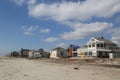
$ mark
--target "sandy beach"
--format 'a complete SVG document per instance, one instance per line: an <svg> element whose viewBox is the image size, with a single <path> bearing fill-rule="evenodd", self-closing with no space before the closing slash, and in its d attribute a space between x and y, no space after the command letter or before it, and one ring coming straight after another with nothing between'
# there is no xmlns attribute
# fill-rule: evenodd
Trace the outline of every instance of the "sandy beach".
<svg viewBox="0 0 120 80"><path fill-rule="evenodd" d="M31 60L19 58L0 58L0 80L120 80L120 68L106 67L97 66L78 64L67 64L53 63L46 60ZM79 69L74 69L76 67Z"/></svg>

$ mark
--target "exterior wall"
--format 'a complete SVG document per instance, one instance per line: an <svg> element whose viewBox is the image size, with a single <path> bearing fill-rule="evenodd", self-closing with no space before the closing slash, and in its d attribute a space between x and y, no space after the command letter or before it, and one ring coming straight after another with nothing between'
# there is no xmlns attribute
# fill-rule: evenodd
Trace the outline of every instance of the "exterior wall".
<svg viewBox="0 0 120 80"><path fill-rule="evenodd" d="M83 56L80 54L84 54L86 56L99 57L99 56L102 57L103 55L103 57L107 56L108 57L110 52L111 52L113 48L114 50L117 46L117 45L113 43L108 41L108 43L106 39L106 41L107 42L98 40L95 38L91 38L87 43L87 47L85 48L80 48L77 50L78 56Z"/></svg>
<svg viewBox="0 0 120 80"><path fill-rule="evenodd" d="M76 51L72 51L72 57L77 57L78 56L77 49Z"/></svg>
<svg viewBox="0 0 120 80"><path fill-rule="evenodd" d="M28 57L29 55L29 51L27 50L21 50L20 54L21 52L21 57Z"/></svg>
<svg viewBox="0 0 120 80"><path fill-rule="evenodd" d="M43 56L39 53L41 52L34 52L34 58L41 58Z"/></svg>
<svg viewBox="0 0 120 80"><path fill-rule="evenodd" d="M112 58L110 59L115 58L120 58L120 53L109 53L109 58Z"/></svg>
<svg viewBox="0 0 120 80"><path fill-rule="evenodd" d="M58 57L63 58L67 58L69 56L66 49L60 49L58 52Z"/></svg>
<svg viewBox="0 0 120 80"><path fill-rule="evenodd" d="M57 54L57 50L52 50L51 53L50 58L58 58Z"/></svg>
<svg viewBox="0 0 120 80"><path fill-rule="evenodd" d="M97 42L99 41L93 38L91 38L87 44L87 46L88 50L91 55L92 56L97 57Z"/></svg>
<svg viewBox="0 0 120 80"><path fill-rule="evenodd" d="M63 50L64 54L63 53L63 58L68 58L69 54L68 54L67 50Z"/></svg>
<svg viewBox="0 0 120 80"><path fill-rule="evenodd" d="M93 50L92 52L92 56L95 57L97 57L97 50Z"/></svg>
<svg viewBox="0 0 120 80"><path fill-rule="evenodd" d="M77 55L77 50L79 47L80 46L70 44L68 48L68 51L69 57L77 57L78 53Z"/></svg>
<svg viewBox="0 0 120 80"><path fill-rule="evenodd" d="M12 53L11 51L11 56L14 57L19 57L19 52L15 51L13 51Z"/></svg>
<svg viewBox="0 0 120 80"><path fill-rule="evenodd" d="M120 50L118 49L117 48L117 44L111 42L102 38L100 39L95 38L91 38L87 43L87 47L83 48L81 48L77 49L78 56L86 56L84 57L89 56L95 57L108 58L109 57L109 53L113 52L113 54L110 54L114 56L112 57L120 57Z"/></svg>
<svg viewBox="0 0 120 80"><path fill-rule="evenodd" d="M110 44L103 42L105 41L100 41L94 38L91 38L87 44L87 47L90 52L92 52L92 56L96 57L103 56L109 53L110 52L111 52L110 48L113 48L114 46L114 49L116 45L112 45L112 42L111 44L109 43Z"/></svg>
<svg viewBox="0 0 120 80"><path fill-rule="evenodd" d="M78 57L82 57L85 56L85 53L88 52L86 47L86 49L84 48L79 48L78 50L77 48ZM87 55L86 54L86 56L87 56Z"/></svg>
<svg viewBox="0 0 120 80"><path fill-rule="evenodd" d="M68 56L67 50L63 49L59 49L61 50L52 50L51 53L50 58L67 58Z"/></svg>
<svg viewBox="0 0 120 80"><path fill-rule="evenodd" d="M33 51L29 51L29 57L27 58L33 58L34 56L34 55Z"/></svg>
<svg viewBox="0 0 120 80"><path fill-rule="evenodd" d="M78 57L97 57L97 51L94 49L83 48L79 48L78 50L77 48Z"/></svg>

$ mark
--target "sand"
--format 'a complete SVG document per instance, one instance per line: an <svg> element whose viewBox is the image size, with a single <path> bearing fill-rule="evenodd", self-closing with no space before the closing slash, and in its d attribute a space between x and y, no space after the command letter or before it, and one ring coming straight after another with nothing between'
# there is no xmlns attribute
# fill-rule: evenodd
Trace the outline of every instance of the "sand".
<svg viewBox="0 0 120 80"><path fill-rule="evenodd" d="M0 58L0 80L120 80L120 68L105 67L97 66L78 64L80 65L74 64L66 64L54 63L44 60L31 60L19 58ZM78 69L73 69L76 68Z"/></svg>

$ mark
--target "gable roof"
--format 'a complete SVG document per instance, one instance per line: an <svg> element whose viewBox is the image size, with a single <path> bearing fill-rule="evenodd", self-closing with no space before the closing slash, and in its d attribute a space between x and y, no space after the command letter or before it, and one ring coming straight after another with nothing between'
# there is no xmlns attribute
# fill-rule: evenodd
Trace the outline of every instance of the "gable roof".
<svg viewBox="0 0 120 80"><path fill-rule="evenodd" d="M51 50L58 50L63 49L65 48L58 47Z"/></svg>
<svg viewBox="0 0 120 80"><path fill-rule="evenodd" d="M25 49L21 48L21 51L32 51L28 49Z"/></svg>
<svg viewBox="0 0 120 80"><path fill-rule="evenodd" d="M105 43L117 45L117 44L109 40L105 39L103 38L105 37L97 37L99 38L94 38L100 41L104 41Z"/></svg>

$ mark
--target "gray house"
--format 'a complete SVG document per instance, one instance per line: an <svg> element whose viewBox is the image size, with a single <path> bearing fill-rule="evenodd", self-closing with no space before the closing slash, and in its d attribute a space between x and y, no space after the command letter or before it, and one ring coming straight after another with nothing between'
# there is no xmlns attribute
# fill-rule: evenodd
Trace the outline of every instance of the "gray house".
<svg viewBox="0 0 120 80"><path fill-rule="evenodd" d="M59 47L52 49L51 53L50 58L67 58L69 56L67 50L63 48Z"/></svg>
<svg viewBox="0 0 120 80"><path fill-rule="evenodd" d="M21 57L26 58L30 57L29 56L29 52L32 50L26 49L21 48L20 53Z"/></svg>
<svg viewBox="0 0 120 80"><path fill-rule="evenodd" d="M34 58L49 58L50 57L50 53L46 51L45 52L43 48L39 49L38 51L34 51Z"/></svg>

